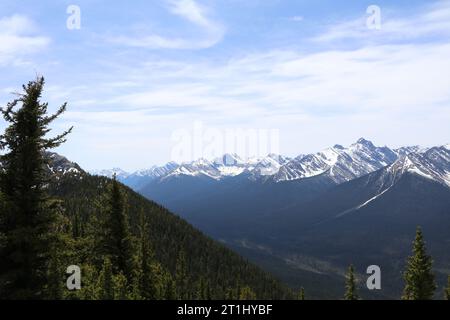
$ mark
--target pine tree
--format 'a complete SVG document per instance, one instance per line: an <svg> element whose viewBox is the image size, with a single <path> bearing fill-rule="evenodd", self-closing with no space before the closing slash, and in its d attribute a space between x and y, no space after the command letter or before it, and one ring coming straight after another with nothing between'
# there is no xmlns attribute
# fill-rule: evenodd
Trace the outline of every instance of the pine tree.
<svg viewBox="0 0 450 320"><path fill-rule="evenodd" d="M61 300L63 297L63 277L64 273L62 271L60 263L60 259L58 254L55 249L53 249L51 255L48 273L48 284L46 290L46 298L53 300Z"/></svg>
<svg viewBox="0 0 450 320"><path fill-rule="evenodd" d="M102 300L112 300L115 298L114 281L113 269L110 261L109 258L105 258L104 262L99 278L100 289L99 298Z"/></svg>
<svg viewBox="0 0 450 320"><path fill-rule="evenodd" d="M98 280L103 278L103 274L99 275L95 267L89 264L81 265L82 275L82 289L71 292L75 299L93 300L97 300L101 298L101 294L103 291L103 281Z"/></svg>
<svg viewBox="0 0 450 320"><path fill-rule="evenodd" d="M128 285L126 277L121 273L118 274L113 277L114 296L115 300L128 300L131 296L128 290Z"/></svg>
<svg viewBox="0 0 450 320"><path fill-rule="evenodd" d="M56 217L53 222L50 233L51 234L52 242L50 249L50 258L48 272L48 282L46 286L46 299L59 300L64 298L64 293L66 274L63 265L69 265L68 259L73 257L73 251L71 238L70 221L67 217L63 216L63 211L62 203L58 200L51 200L51 207L56 213Z"/></svg>
<svg viewBox="0 0 450 320"><path fill-rule="evenodd" d="M49 265L52 239L50 230L55 217L55 212L50 206L44 187L47 182L44 153L48 150L56 147L65 142L65 138L71 129L53 138L45 138L50 130L49 125L66 110L66 104L62 105L54 115L47 116L48 103L40 103L44 82L43 76L23 86L23 93L17 95L16 99L0 110L4 118L10 124L0 138L0 149L6 152L0 156L0 161L3 169L0 174L0 188L4 201L4 207L1 213L0 233L3 234L4 243L0 250L0 267L1 299L46 299L45 287L48 282L48 269Z"/></svg>
<svg viewBox="0 0 450 320"><path fill-rule="evenodd" d="M197 290L195 296L196 300L210 300L212 299L211 294L210 284L202 275L197 283Z"/></svg>
<svg viewBox="0 0 450 320"><path fill-rule="evenodd" d="M196 299L197 300L205 300L205 283L203 277L200 277L200 279L197 284Z"/></svg>
<svg viewBox="0 0 450 320"><path fill-rule="evenodd" d="M242 288L239 296L239 300L256 300L256 295L252 289L250 287L246 286Z"/></svg>
<svg viewBox="0 0 450 320"><path fill-rule="evenodd" d="M345 301L346 300L358 300L358 297L356 287L356 282L354 274L354 269L352 265L350 265L346 276L346 292L344 296Z"/></svg>
<svg viewBox="0 0 450 320"><path fill-rule="evenodd" d="M126 214L124 198L118 182L115 175L114 176L108 199L106 217L105 243L106 255L110 258L115 275L121 272L126 276L128 283L132 283L133 281L135 267L134 258L134 251L130 231L129 232L128 218Z"/></svg>
<svg viewBox="0 0 450 320"><path fill-rule="evenodd" d="M186 258L185 254L183 250L180 250L179 253L176 265L175 280L176 289L177 289L178 298L182 300L185 300L189 298L188 285L187 287L188 281L188 275L186 263Z"/></svg>
<svg viewBox="0 0 450 320"><path fill-rule="evenodd" d="M445 288L444 295L444 296L446 300L450 300L450 275L448 276L448 280L447 287Z"/></svg>
<svg viewBox="0 0 450 320"><path fill-rule="evenodd" d="M155 274L154 269L152 265L153 257L153 253L150 248L150 244L148 234L149 230L148 225L143 210L141 210L139 219L140 243L140 264L139 285L139 289L140 295L143 299L150 300L154 300L158 298L158 280Z"/></svg>
<svg viewBox="0 0 450 320"><path fill-rule="evenodd" d="M298 295L298 300L305 300L305 291L303 287L302 286Z"/></svg>
<svg viewBox="0 0 450 320"><path fill-rule="evenodd" d="M166 279L165 283L166 283L164 295L165 300L177 300L178 298L175 281L170 276Z"/></svg>
<svg viewBox="0 0 450 320"><path fill-rule="evenodd" d="M6 231L2 226L4 226L6 217L5 213L8 208L8 207L2 194L1 189L0 192L0 258L2 262L6 251L7 242ZM6 286L5 286L7 278L6 276L0 273L0 299L3 299L7 297L1 293L6 291ZM0 272L4 272L1 265L0 266Z"/></svg>
<svg viewBox="0 0 450 320"><path fill-rule="evenodd" d="M416 236L413 245L413 255L408 258L406 270L404 274L405 286L402 299L407 300L429 300L433 298L436 287L434 276L432 272L432 258L427 254L422 232L419 226L416 231Z"/></svg>
<svg viewBox="0 0 450 320"><path fill-rule="evenodd" d="M72 225L72 236L75 240L76 239L82 236L82 224L78 213L77 213L73 216Z"/></svg>
<svg viewBox="0 0 450 320"><path fill-rule="evenodd" d="M234 290L231 288L227 288L225 292L225 300L233 300L235 299Z"/></svg>
<svg viewBox="0 0 450 320"><path fill-rule="evenodd" d="M212 295L210 281L207 280L206 282L205 295L205 299L208 300L212 300Z"/></svg>

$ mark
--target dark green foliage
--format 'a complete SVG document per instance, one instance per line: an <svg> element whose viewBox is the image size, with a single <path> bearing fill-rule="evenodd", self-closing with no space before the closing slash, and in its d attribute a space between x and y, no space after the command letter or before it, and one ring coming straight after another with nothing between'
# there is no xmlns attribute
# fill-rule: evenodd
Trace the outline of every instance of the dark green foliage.
<svg viewBox="0 0 450 320"><path fill-rule="evenodd" d="M300 289L300 291L298 295L298 300L305 300L305 291L303 287Z"/></svg>
<svg viewBox="0 0 450 320"><path fill-rule="evenodd" d="M114 291L114 296L116 300L127 300L132 298L133 293L129 291L129 288L127 278L121 273L118 274L113 277Z"/></svg>
<svg viewBox="0 0 450 320"><path fill-rule="evenodd" d="M158 266L154 265L153 258L154 258L153 253L150 247L150 243L148 238L148 234L149 230L145 215L141 209L139 220L140 251L140 268L138 278L138 284L140 297L147 300L154 300L160 298L161 282L160 277L157 277L157 272Z"/></svg>
<svg viewBox="0 0 450 320"><path fill-rule="evenodd" d="M450 274L448 277L448 281L447 286L444 291L444 297L446 300L450 300Z"/></svg>
<svg viewBox="0 0 450 320"><path fill-rule="evenodd" d="M113 267L109 258L105 258L102 269L100 273L99 281L100 283L100 289L99 298L102 300L113 300L115 296L114 283Z"/></svg>
<svg viewBox="0 0 450 320"><path fill-rule="evenodd" d="M177 300L177 293L175 285L175 283L171 277L169 277L166 282L164 295L164 299L169 300Z"/></svg>
<svg viewBox="0 0 450 320"><path fill-rule="evenodd" d="M186 257L184 251L180 251L178 255L178 258L176 264L175 279L175 283L177 290L178 298L182 300L189 299L189 292L188 288L189 278L187 267Z"/></svg>
<svg viewBox="0 0 450 320"><path fill-rule="evenodd" d="M197 291L195 297L196 300L210 300L211 298L211 294L209 284L209 282L202 277L201 277L197 284Z"/></svg>
<svg viewBox="0 0 450 320"><path fill-rule="evenodd" d="M409 300L429 300L433 298L436 287L435 279L432 270L432 258L427 254L422 232L419 226L416 231L416 236L413 245L413 255L408 258L406 270L404 274L405 286L402 299Z"/></svg>
<svg viewBox="0 0 450 320"><path fill-rule="evenodd" d="M23 87L23 93L19 94L15 100L7 104L6 108L1 109L4 119L10 124L0 138L0 148L6 152L0 158L2 169L0 175L0 188L3 200L0 221L0 232L2 239L2 244L0 248L0 290L3 299L46 299L46 287L48 283L49 269L51 257L51 244L55 241L52 226L56 219L56 203L49 200L45 191L46 177L44 151L54 148L65 142L65 137L71 130L52 138L46 139L49 124L65 111L66 103L53 115L47 116L47 103L40 102L44 82L44 78L40 77ZM56 268L56 260L53 260L52 269Z"/></svg>
<svg viewBox="0 0 450 320"><path fill-rule="evenodd" d="M149 290L148 299L155 291L158 299L178 299L182 297L189 299L197 299L200 279L204 278L208 299L240 299L240 287L249 287L260 299L283 299L292 297L291 291L281 285L268 274L262 271L220 244L207 237L180 218L172 214L162 207L148 200L118 182L125 204L124 211L128 213L131 238L137 243L134 255L138 263L139 277L148 275L141 272L144 264L148 269L148 262L142 261L142 250L152 252L146 255L154 272L149 274L149 279L141 282L139 291L143 291L144 287ZM52 194L64 200L67 215L71 222L76 214L84 230L84 237L77 238L76 245L80 263L87 263L101 270L103 261L96 261L102 255L94 243L101 242L99 227L103 219L102 206L110 191L111 179L86 174L81 178L68 174L52 182L50 188ZM142 244L142 215L145 219L147 244ZM154 283L155 288L144 286L149 281Z"/></svg>
<svg viewBox="0 0 450 320"><path fill-rule="evenodd" d="M346 291L344 297L345 300L357 300L359 299L356 288L356 282L354 274L354 269L352 265L350 265L346 276Z"/></svg>
<svg viewBox="0 0 450 320"><path fill-rule="evenodd" d="M256 300L256 295L253 291L252 289L247 286L240 290L240 293L239 300Z"/></svg>
<svg viewBox="0 0 450 320"><path fill-rule="evenodd" d="M103 241L104 254L109 257L115 273L123 273L130 284L132 281L136 266L134 263L134 249L132 243L131 235L129 229L129 224L123 197L119 184L114 176L109 194L106 202L105 221L103 233L104 238Z"/></svg>
<svg viewBox="0 0 450 320"><path fill-rule="evenodd" d="M48 277L48 283L46 293L46 298L53 300L59 300L63 298L63 292L64 276L63 278L64 273L61 266L59 255L57 251L53 249L51 255L49 266Z"/></svg>

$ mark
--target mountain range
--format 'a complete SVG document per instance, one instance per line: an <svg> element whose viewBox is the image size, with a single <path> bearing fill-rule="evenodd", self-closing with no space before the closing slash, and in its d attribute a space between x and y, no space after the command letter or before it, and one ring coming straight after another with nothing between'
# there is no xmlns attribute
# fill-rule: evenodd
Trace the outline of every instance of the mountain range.
<svg viewBox="0 0 450 320"><path fill-rule="evenodd" d="M362 138L347 147L336 145L315 154L300 155L294 158L272 155L259 159L242 160L237 154L226 154L222 158L211 160L202 159L184 164L171 163L163 167L153 167L149 174L137 173L117 175L120 180L148 198L162 204L214 238L219 240L294 286L303 286L315 297L338 295L345 269L352 262L363 277L367 265L376 264L382 267L385 286L382 292L364 292L369 296L398 297L402 286L401 271L410 248L416 226L422 226L434 257L441 286L450 270L450 145L427 148L412 146L394 149L376 146L368 140ZM329 292L320 291L326 287Z"/></svg>
<svg viewBox="0 0 450 320"><path fill-rule="evenodd" d="M202 158L191 162L182 163L170 162L162 166L153 166L149 169L140 170L130 173L118 168L106 170L95 170L90 173L97 175L111 177L116 174L118 179L133 188L138 190L150 182L156 180L163 181L170 178L187 176L198 177L204 177L216 180L221 180L231 177L245 175L255 180L266 180L270 179L277 182L293 181L325 174L336 183L345 182L375 171L393 163L398 160L410 154L424 154L429 149L416 146L411 146L392 149L386 147L376 147L371 141L361 138L355 143L346 148L340 145L335 145L315 154L299 155L294 158L269 153L266 157L244 159L235 154L225 154L221 157L211 160ZM450 148L450 145L446 145L442 148Z"/></svg>

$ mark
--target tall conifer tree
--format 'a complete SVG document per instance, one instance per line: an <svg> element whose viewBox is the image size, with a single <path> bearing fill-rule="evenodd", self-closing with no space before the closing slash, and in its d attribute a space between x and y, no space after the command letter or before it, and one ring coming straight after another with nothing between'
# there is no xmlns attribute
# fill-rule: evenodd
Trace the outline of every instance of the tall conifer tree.
<svg viewBox="0 0 450 320"><path fill-rule="evenodd" d="M444 297L446 300L450 300L450 274L448 277L448 281L447 286L444 291Z"/></svg>
<svg viewBox="0 0 450 320"><path fill-rule="evenodd" d="M425 243L422 232L419 226L416 231L416 236L413 245L413 255L408 258L407 263L407 268L404 274L405 286L402 299L409 300L429 300L433 298L436 287L435 279L432 270L432 260L431 256L427 255L426 250Z"/></svg>
<svg viewBox="0 0 450 320"><path fill-rule="evenodd" d="M140 237L140 264L139 287L139 291L141 297L147 300L153 300L158 298L157 285L157 278L152 267L153 255L150 245L148 233L149 231L148 224L145 217L143 210L141 210L139 219L140 221L139 225Z"/></svg>
<svg viewBox="0 0 450 320"><path fill-rule="evenodd" d="M303 287L302 286L298 295L298 300L305 300L305 291Z"/></svg>
<svg viewBox="0 0 450 320"><path fill-rule="evenodd" d="M46 162L44 154L47 150L54 148L65 142L65 138L71 129L53 138L46 137L50 130L49 125L66 110L66 104L62 105L54 115L47 115L48 104L40 101L44 85L44 77L40 77L23 86L23 93L17 94L17 98L0 110L4 118L10 124L0 138L0 149L6 152L0 158L2 169L0 175L0 192L4 199L0 220L0 230L3 240L3 244L0 248L0 286L1 298L10 299L46 299L45 288L48 283L48 275L52 238L51 228L55 218L55 211L44 189L46 182Z"/></svg>
<svg viewBox="0 0 450 320"><path fill-rule="evenodd" d="M187 264L186 260L186 256L183 250L180 250L178 256L177 263L176 261L175 283L178 296L178 298L182 300L189 299L188 276Z"/></svg>
<svg viewBox="0 0 450 320"><path fill-rule="evenodd" d="M99 280L100 291L99 298L102 300L114 300L115 296L114 283L114 277L111 262L109 258L105 258L104 261L102 269L100 273Z"/></svg>
<svg viewBox="0 0 450 320"><path fill-rule="evenodd" d="M356 282L354 274L354 269L352 265L350 265L346 276L346 292L344 298L346 300L359 300L356 288Z"/></svg>
<svg viewBox="0 0 450 320"><path fill-rule="evenodd" d="M125 209L125 203L121 189L115 175L114 176L110 192L108 198L106 220L105 241L105 245L106 253L110 260L115 274L122 272L126 277L129 285L133 282L135 266L134 261L134 253L131 235L129 229L128 218Z"/></svg>

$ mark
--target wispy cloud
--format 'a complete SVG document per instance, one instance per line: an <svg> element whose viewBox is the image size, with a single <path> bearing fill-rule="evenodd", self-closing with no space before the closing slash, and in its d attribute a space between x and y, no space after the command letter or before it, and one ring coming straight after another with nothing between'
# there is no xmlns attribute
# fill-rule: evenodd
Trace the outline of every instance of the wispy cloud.
<svg viewBox="0 0 450 320"><path fill-rule="evenodd" d="M338 22L331 24L325 32L313 38L313 40L321 42L330 42L342 40L348 40L377 41L385 43L389 41L406 40L417 39L422 37L445 36L450 36L450 1L444 0L436 3L429 4L422 13L406 18L400 16L386 11L381 8L381 28L378 30L369 29L366 24L367 20L367 16L363 16L349 21Z"/></svg>
<svg viewBox="0 0 450 320"><path fill-rule="evenodd" d="M293 16L288 19L295 22L300 22L304 20L304 17L299 15L295 16Z"/></svg>
<svg viewBox="0 0 450 320"><path fill-rule="evenodd" d="M252 54L236 59L214 63L175 63L165 62L143 63L126 71L119 69L124 81L137 85L104 99L102 103L111 106L115 105L158 112L176 113L181 115L201 113L205 116L210 112L216 117L244 114L257 117L279 114L284 114L314 117L327 117L331 114L393 112L424 110L450 102L450 78L443 70L450 70L450 44L439 43L431 45L417 44L380 45L366 46L352 50L336 50L305 54L294 51L274 51L258 54ZM98 85L92 95L100 93ZM157 74L152 72L157 64ZM134 78L128 78L126 74L132 74Z"/></svg>
<svg viewBox="0 0 450 320"><path fill-rule="evenodd" d="M33 22L25 16L21 15L12 15L12 16L0 18L0 65L13 64L18 64L23 63L22 59L29 55L45 48L49 45L50 39L47 37L36 35L36 28Z"/></svg>
<svg viewBox="0 0 450 320"><path fill-rule="evenodd" d="M169 10L174 14L178 15L185 18L193 23L206 28L214 28L215 24L210 20L206 16L205 8L202 7L193 0L169 0L168 2L169 6Z"/></svg>
<svg viewBox="0 0 450 320"><path fill-rule="evenodd" d="M199 35L194 38L188 36L170 37L158 34L153 34L141 36L135 36L125 35L108 38L111 42L123 45L135 47L142 47L152 49L202 49L212 47L221 41L225 33L225 29L223 25L215 21L208 17L208 10L199 4L194 0L167 0L168 10L169 12L182 18L199 27Z"/></svg>

